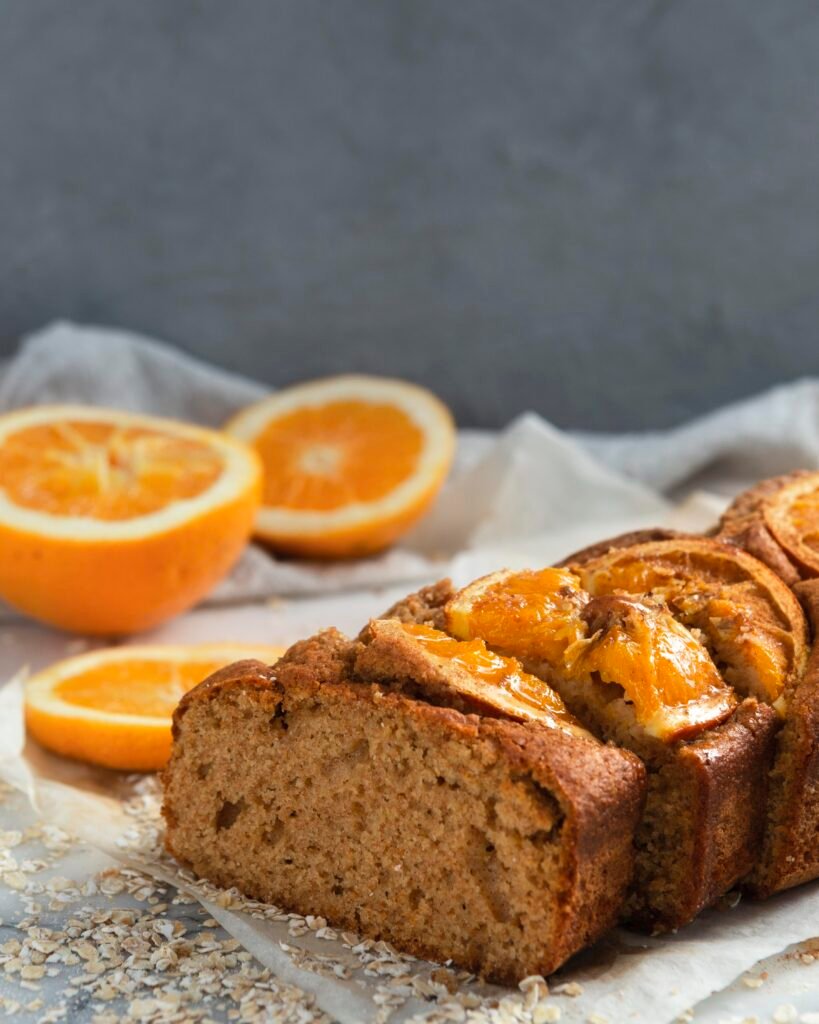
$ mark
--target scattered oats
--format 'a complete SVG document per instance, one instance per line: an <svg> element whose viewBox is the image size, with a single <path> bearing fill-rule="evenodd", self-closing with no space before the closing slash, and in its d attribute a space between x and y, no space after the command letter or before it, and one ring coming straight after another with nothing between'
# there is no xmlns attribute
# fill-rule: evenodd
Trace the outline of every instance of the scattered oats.
<svg viewBox="0 0 819 1024"><path fill-rule="evenodd" d="M545 990L545 994L548 994L548 984L542 975L529 975L519 982L519 989L525 993L534 987L538 987Z"/></svg>
<svg viewBox="0 0 819 1024"><path fill-rule="evenodd" d="M587 1018L588 1024L608 1024L608 1018L602 1015L595 1013L591 1013Z"/></svg>
<svg viewBox="0 0 819 1024"><path fill-rule="evenodd" d="M3 882L12 889L17 891L21 891L25 889L27 884L27 879L21 871L15 870L4 872L2 878Z"/></svg>
<svg viewBox="0 0 819 1024"><path fill-rule="evenodd" d="M798 1019L798 1012L793 1004L782 1004L776 1008L773 1014L773 1018L774 1024L794 1024Z"/></svg>
<svg viewBox="0 0 819 1024"><path fill-rule="evenodd" d="M764 979L760 977L744 976L742 979L742 984L748 988L753 989L760 988L764 983Z"/></svg>
<svg viewBox="0 0 819 1024"><path fill-rule="evenodd" d="M20 977L27 981L39 980L45 975L45 969L43 965L30 963L23 966L20 971Z"/></svg>
<svg viewBox="0 0 819 1024"><path fill-rule="evenodd" d="M567 982L559 985L552 990L553 994L559 994L566 995L573 998L581 996L583 993L583 988L578 982Z"/></svg>
<svg viewBox="0 0 819 1024"><path fill-rule="evenodd" d="M677 1024L689 1024L694 1018L694 1014L692 1009L687 1009L678 1016L676 1020Z"/></svg>
<svg viewBox="0 0 819 1024"><path fill-rule="evenodd" d="M532 1012L532 1024L553 1024L561 1020L562 1014L561 1008L554 1004L538 1003Z"/></svg>
<svg viewBox="0 0 819 1024"><path fill-rule="evenodd" d="M815 955L807 952L800 953L800 960L803 964L808 965L814 962L816 958Z"/></svg>
<svg viewBox="0 0 819 1024"><path fill-rule="evenodd" d="M100 891L106 895L113 896L122 893L125 889L125 883L120 877L105 877L98 883Z"/></svg>

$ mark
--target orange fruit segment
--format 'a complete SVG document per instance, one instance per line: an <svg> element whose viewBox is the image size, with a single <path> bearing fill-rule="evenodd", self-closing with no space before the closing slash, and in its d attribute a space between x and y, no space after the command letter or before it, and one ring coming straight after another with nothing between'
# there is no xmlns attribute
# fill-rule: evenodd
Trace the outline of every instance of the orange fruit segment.
<svg viewBox="0 0 819 1024"><path fill-rule="evenodd" d="M450 681L461 694L517 719L543 721L577 731L577 726L559 695L544 681L525 672L517 659L500 655L488 649L481 639L462 641L454 639L446 633L424 625L412 623L400 623L399 628L432 657L462 671L450 677Z"/></svg>
<svg viewBox="0 0 819 1024"><path fill-rule="evenodd" d="M341 376L302 384L276 393L236 415L225 430L256 448L264 467L263 499L256 523L256 534L277 550L307 557L338 558L370 554L389 546L423 514L443 484L454 456L455 432L450 412L431 392L402 381L363 376Z"/></svg>
<svg viewBox="0 0 819 1024"><path fill-rule="evenodd" d="M636 719L649 734L665 740L683 738L724 719L736 704L736 698L725 683L705 647L661 605L642 603L624 598L594 599L581 585L578 575L566 568L549 568L537 571L501 571L477 581L455 595L446 608L447 627L453 635L462 639L481 637L489 647L520 658L525 666L559 685L560 678L594 678L621 686L626 700L633 705Z"/></svg>
<svg viewBox="0 0 819 1024"><path fill-rule="evenodd" d="M121 634L146 629L193 605L230 569L249 537L261 493L261 464L250 448L220 433L172 421L106 409L77 406L43 406L0 415L0 595L18 609L55 626L84 633Z"/></svg>
<svg viewBox="0 0 819 1024"><path fill-rule="evenodd" d="M129 771L160 771L170 755L172 714L181 697L213 672L233 661L252 658L273 664L285 649L266 645L225 644L201 645L158 645L126 646L97 650L61 661L28 679L25 688L25 715L28 734L54 753L100 766Z"/></svg>

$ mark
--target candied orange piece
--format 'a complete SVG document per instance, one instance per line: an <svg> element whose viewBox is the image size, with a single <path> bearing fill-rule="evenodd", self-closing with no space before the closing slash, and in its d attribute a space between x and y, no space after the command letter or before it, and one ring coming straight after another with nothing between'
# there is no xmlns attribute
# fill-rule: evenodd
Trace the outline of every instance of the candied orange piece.
<svg viewBox="0 0 819 1024"><path fill-rule="evenodd" d="M561 698L546 682L524 671L519 661L490 651L482 640L459 641L441 631L415 623L401 623L400 628L434 658L443 660L463 672L458 678L450 677L450 682L460 693L519 718L551 721L556 724L562 719L566 725L572 720Z"/></svg>
<svg viewBox="0 0 819 1024"><path fill-rule="evenodd" d="M620 593L650 596L666 602L675 617L688 628L699 630L722 667L724 678L742 694L754 696L767 703L777 703L789 681L800 676L806 660L807 636L804 616L794 595L768 568L736 547L705 538L676 538L615 549L573 567L583 585L593 596Z"/></svg>
<svg viewBox="0 0 819 1024"><path fill-rule="evenodd" d="M569 569L552 568L536 571L500 572L471 584L450 601L446 610L448 630L460 638L480 637L492 648L513 655L557 683L560 678L593 676L622 687L626 700L633 704L637 720L650 734L667 739L685 736L725 719L737 702L732 692L723 681L706 648L659 603L642 605L629 599L593 600L581 585L579 577Z"/></svg>
<svg viewBox="0 0 819 1024"><path fill-rule="evenodd" d="M510 652L519 658L559 664L567 648L587 635L580 613L590 596L582 590L578 576L563 568L547 568L542 570L501 571L477 580L462 590L446 606L446 620L449 631L461 640L479 637L492 647Z"/></svg>
<svg viewBox="0 0 819 1024"><path fill-rule="evenodd" d="M678 739L723 720L736 706L736 697L724 681L705 647L661 605L643 602L631 597L616 595L591 600L584 611L591 635L588 639L579 641L568 651L564 660L566 672L580 678L596 673L603 682L619 684L634 707L635 716L650 736Z"/></svg>

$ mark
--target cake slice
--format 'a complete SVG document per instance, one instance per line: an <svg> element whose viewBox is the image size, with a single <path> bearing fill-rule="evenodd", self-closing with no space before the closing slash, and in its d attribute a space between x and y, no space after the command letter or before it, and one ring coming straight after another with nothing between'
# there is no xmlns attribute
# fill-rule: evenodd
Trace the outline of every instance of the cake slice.
<svg viewBox="0 0 819 1024"><path fill-rule="evenodd" d="M777 710L777 730L760 851L742 885L761 898L819 876L819 808L816 803L819 735L819 668L815 654L809 667L809 626L793 592L768 564L720 539L692 538L652 545L612 547L609 556L585 552L575 558L590 585L605 588L647 585L668 599L683 622L700 632L721 663L726 679L741 693L753 695ZM808 606L816 614L816 582L806 581L795 585ZM807 475L795 474L801 493ZM768 492L767 481L760 485L760 493Z"/></svg>
<svg viewBox="0 0 819 1024"><path fill-rule="evenodd" d="M392 610L400 618L411 605L422 622L442 618L449 634L463 639L481 636L491 649L520 657L526 669L549 681L579 720L599 737L637 753L648 767L648 799L637 837L636 873L624 916L632 922L658 932L682 926L755 868L767 828L766 807L775 736L780 720L774 708L804 672L805 619L788 589L759 562L731 547L707 539L665 535L658 531L605 542L575 556L568 566L534 572L492 574L455 595L445 585Z"/></svg>
<svg viewBox="0 0 819 1024"><path fill-rule="evenodd" d="M790 690L778 744L777 762L771 778L772 792L766 841L757 867L750 877L749 888L762 897L819 876L819 646L816 641L819 624L819 472L798 471L762 481L736 498L720 520L717 535L763 560L786 583L790 585L805 607L812 628L813 648L806 671Z"/></svg>
<svg viewBox="0 0 819 1024"><path fill-rule="evenodd" d="M168 849L201 876L301 914L323 915L329 922L433 960L449 960L494 980L512 983L531 973L549 974L615 922L632 873L634 833L643 797L644 771L637 757L599 743L583 730L541 680L525 680L528 697L516 703L516 686L525 674L517 663L494 658L494 677L475 665L476 644L444 650L408 623L374 623L363 640L351 642L332 630L298 644L274 667L244 661L217 673L183 698L174 718L174 750L164 778ZM422 615L420 598L412 614Z"/></svg>

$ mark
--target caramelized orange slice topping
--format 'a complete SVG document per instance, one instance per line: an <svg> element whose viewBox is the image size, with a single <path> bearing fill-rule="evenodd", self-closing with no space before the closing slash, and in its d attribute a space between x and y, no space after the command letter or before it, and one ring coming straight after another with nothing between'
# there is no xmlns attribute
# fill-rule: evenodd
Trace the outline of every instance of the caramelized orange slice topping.
<svg viewBox="0 0 819 1024"><path fill-rule="evenodd" d="M790 681L800 678L807 660L807 626L801 607L790 589L765 566L736 547L705 538L676 538L615 549L573 567L585 588L594 596L619 593L649 596L666 602L675 618L688 628L698 630L727 682L743 695L750 695L768 703L778 703Z"/></svg>
<svg viewBox="0 0 819 1024"><path fill-rule="evenodd" d="M589 597L583 590L577 576L569 570L560 568L548 568L540 570L501 571L477 580L462 590L446 606L447 626L452 635L464 640L479 637L493 648L509 651L521 659L559 665L567 649L578 640L586 637L586 629L580 614Z"/></svg>
<svg viewBox="0 0 819 1024"><path fill-rule="evenodd" d="M552 567L541 571L499 572L469 585L448 603L446 611L448 629L459 638L481 637L491 648L516 656L540 675L556 681L567 676L595 678L621 686L626 700L633 704L637 720L650 734L666 739L681 738L725 719L737 702L731 690L725 684L705 647L660 604L644 604L626 600L603 602L591 598L574 571Z"/></svg>
<svg viewBox="0 0 819 1024"><path fill-rule="evenodd" d="M621 595L591 599L583 613L591 633L588 639L579 641L568 651L564 660L566 671L573 676L582 678L596 673L601 681L621 685L627 698L633 704L635 715L648 734L663 739L681 739L725 719L738 703L733 691L726 685L705 647L661 605Z"/></svg>
<svg viewBox="0 0 819 1024"><path fill-rule="evenodd" d="M795 479L770 496L764 506L765 523L777 541L798 564L804 573L811 576L819 575L819 474L813 473Z"/></svg>
<svg viewBox="0 0 819 1024"><path fill-rule="evenodd" d="M455 670L448 673L447 683L461 695L501 713L517 719L543 721L574 730L578 728L558 694L544 681L525 672L517 659L500 655L488 650L483 640L459 641L436 629L413 623L400 623L399 628L433 658Z"/></svg>

